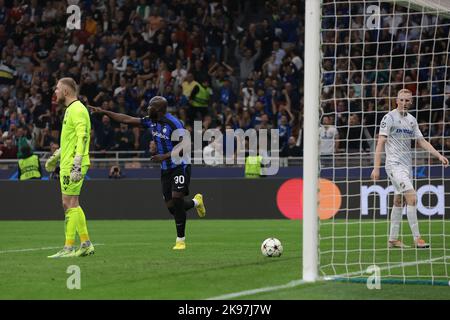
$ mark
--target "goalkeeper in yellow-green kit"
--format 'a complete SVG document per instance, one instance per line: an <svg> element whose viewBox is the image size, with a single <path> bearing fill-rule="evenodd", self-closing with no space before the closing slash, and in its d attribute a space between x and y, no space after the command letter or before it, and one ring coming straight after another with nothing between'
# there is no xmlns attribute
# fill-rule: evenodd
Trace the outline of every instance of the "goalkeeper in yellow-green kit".
<svg viewBox="0 0 450 320"><path fill-rule="evenodd" d="M60 149L56 150L52 156L48 159L45 166L47 171L51 172L55 170L58 160L60 161L60 179L63 207L65 211L65 244L64 248L48 258L56 258L86 256L94 254L94 247L89 238L85 215L79 204L79 197L85 174L90 166L89 153L90 132L91 128L90 117L88 110L82 102L77 98L78 90L77 83L71 78L63 78L58 81L55 91L58 103L65 105L65 111L62 128L60 143ZM80 248L76 251L75 246L75 238L77 232L81 242Z"/></svg>

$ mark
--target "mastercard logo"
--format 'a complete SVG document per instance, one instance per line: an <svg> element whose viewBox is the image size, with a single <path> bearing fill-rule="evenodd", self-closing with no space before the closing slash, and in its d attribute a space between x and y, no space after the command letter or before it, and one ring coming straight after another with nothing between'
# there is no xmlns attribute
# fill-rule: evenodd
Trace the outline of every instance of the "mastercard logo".
<svg viewBox="0 0 450 320"><path fill-rule="evenodd" d="M277 206L281 213L286 217L290 219L303 219L303 179L290 179L282 184L278 190L277 195ZM340 190L332 181L325 179L320 179L319 206L319 216L321 220L329 219L336 215L341 207L342 197Z"/></svg>

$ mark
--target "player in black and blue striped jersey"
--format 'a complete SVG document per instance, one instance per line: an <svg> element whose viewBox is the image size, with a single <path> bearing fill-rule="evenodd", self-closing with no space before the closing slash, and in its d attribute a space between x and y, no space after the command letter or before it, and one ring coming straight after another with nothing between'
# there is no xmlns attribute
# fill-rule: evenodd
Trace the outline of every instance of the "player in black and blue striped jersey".
<svg viewBox="0 0 450 320"><path fill-rule="evenodd" d="M176 161L171 157L173 149L178 155L177 148L181 141L172 141L172 133L178 129L182 138L184 127L181 121L167 112L167 100L161 96L155 96L150 100L148 108L148 116L140 118L114 112L95 107L89 107L93 112L104 113L117 122L135 125L141 125L147 128L151 131L152 139L156 145L156 153L151 157L151 161L160 163L161 167L161 179L162 191L167 208L174 217L176 225L177 235L176 243L173 250L181 250L186 248L185 236L186 216L186 211L196 206L198 216L204 217L206 213L202 195L197 193L192 200L186 200L183 198L189 194L189 189L191 170L191 165L184 159L179 159L182 161Z"/></svg>

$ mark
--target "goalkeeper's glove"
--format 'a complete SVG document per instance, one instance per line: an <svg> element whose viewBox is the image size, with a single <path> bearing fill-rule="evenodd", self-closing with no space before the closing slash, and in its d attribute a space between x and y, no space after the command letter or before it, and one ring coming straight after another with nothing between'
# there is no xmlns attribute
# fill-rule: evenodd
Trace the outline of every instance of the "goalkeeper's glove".
<svg viewBox="0 0 450 320"><path fill-rule="evenodd" d="M60 158L60 154L61 152L59 148L58 148L49 159L48 158L45 164L45 169L49 172L53 172L56 168L57 163Z"/></svg>
<svg viewBox="0 0 450 320"><path fill-rule="evenodd" d="M82 178L81 168L82 156L78 155L76 155L74 159L73 165L70 173L70 177L73 182L77 182L81 180Z"/></svg>

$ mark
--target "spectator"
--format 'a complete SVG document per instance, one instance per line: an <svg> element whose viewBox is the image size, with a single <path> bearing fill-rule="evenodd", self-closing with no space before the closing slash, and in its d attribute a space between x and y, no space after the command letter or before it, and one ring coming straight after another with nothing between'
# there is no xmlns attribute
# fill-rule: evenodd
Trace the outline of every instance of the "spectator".
<svg viewBox="0 0 450 320"><path fill-rule="evenodd" d="M119 5L108 8L101 2L90 3L84 7L85 14L81 15L81 29L69 34L60 31L66 28L59 2L45 1L38 7L38 1L33 0L27 7L16 1L0 7L0 40L1 46L0 86L9 92L0 100L0 124L3 131L16 127L29 128L33 134L32 145L41 148L40 138L46 137L45 150L49 147L50 136L59 140L64 109L52 99L52 88L59 78L69 76L79 79L81 95L86 96L91 103L114 109L124 109L130 114L146 115L142 109L155 94L165 95L170 103L170 111L180 113L187 127L195 116L186 112L194 88L208 80L210 94L208 112L201 112L197 118L211 116L213 126L219 121L233 126L254 127L261 124L261 118L270 117L267 126L278 125L281 118L272 119L271 91L280 89L289 81L293 90L288 89L293 111L301 111L300 101L302 56L294 53L292 47L301 52L302 47L297 34L291 30L302 31L302 22L298 20L298 8L293 0L282 1L260 8L263 23L253 23L251 11L242 11L233 3L213 3L199 2L197 7L174 1L153 1L150 5L145 1L119 1ZM274 60L263 68L261 64L269 58L274 48L279 67L274 67ZM144 151L148 147L135 133L135 145ZM104 140L103 132L96 127L92 141ZM242 88L240 82L252 78L253 83ZM15 109L7 108L9 98L15 100ZM235 27L238 21L244 21L241 32ZM275 26L282 31L277 39L274 33ZM237 48L237 59L228 53ZM284 57L280 42L286 47ZM12 90L3 86L15 86ZM411 76L412 82L418 79ZM248 108L244 113L243 106Z"/></svg>
<svg viewBox="0 0 450 320"><path fill-rule="evenodd" d="M41 132L40 136L38 140L39 142L37 146L36 145L36 150L41 151L50 151L51 149L51 142L52 144L54 142L54 138L52 137L48 128L46 126Z"/></svg>
<svg viewBox="0 0 450 320"><path fill-rule="evenodd" d="M8 132L4 132L2 138L4 142L4 144L0 146L0 159L17 159L17 156L18 150L16 145L13 145L13 141L11 137L8 136Z"/></svg>
<svg viewBox="0 0 450 320"><path fill-rule="evenodd" d="M115 133L110 123L110 119L107 115L103 115L101 123L98 128L96 132L95 143L95 150L98 151L104 152L112 150L115 144Z"/></svg>
<svg viewBox="0 0 450 320"><path fill-rule="evenodd" d="M207 165L216 166L223 163L223 143L220 141L215 139L214 135L211 139L211 141L208 145L203 148L203 154L204 160Z"/></svg>
<svg viewBox="0 0 450 320"><path fill-rule="evenodd" d="M21 151L24 146L28 146L31 147L32 142L31 135L30 135L27 127L21 128L23 127L18 127L15 139L15 143L17 147L18 151L17 158L22 158L23 156Z"/></svg>
<svg viewBox="0 0 450 320"><path fill-rule="evenodd" d="M289 122L287 115L282 115L278 126L279 137L280 141L279 140L279 145L281 149L285 147L286 146L288 142L288 138L291 136L292 130L293 117L291 115L291 119Z"/></svg>
<svg viewBox="0 0 450 320"><path fill-rule="evenodd" d="M210 99L212 94L212 90L209 86L209 80L204 80L201 84L197 84L193 89L189 98L190 103L191 107L191 119L196 120L200 120L204 118L208 114L210 103Z"/></svg>
<svg viewBox="0 0 450 320"><path fill-rule="evenodd" d="M353 113L349 115L348 126L346 129L346 133L344 136L346 140L346 153L359 153L363 151L369 150L369 147L366 140L365 141L365 136L363 128L361 124L359 115L357 113Z"/></svg>
<svg viewBox="0 0 450 320"><path fill-rule="evenodd" d="M182 84L183 94L184 96L189 98L191 95L192 91L194 88L194 87L199 85L199 83L198 82L194 80L194 77L192 73L190 72L188 73L187 73L186 77Z"/></svg>
<svg viewBox="0 0 450 320"><path fill-rule="evenodd" d="M116 58L112 59L113 67L114 71L118 72L121 75L125 72L127 64L128 58L128 57L123 55L123 49L121 48L117 48L116 50L115 57Z"/></svg>
<svg viewBox="0 0 450 320"><path fill-rule="evenodd" d="M24 145L20 150L21 155L20 159L18 163L18 179L21 181L32 179L41 179L42 175L42 171L39 159L37 155L34 155L29 145Z"/></svg>
<svg viewBox="0 0 450 320"><path fill-rule="evenodd" d="M258 39L255 43L256 52L254 55L251 50L252 49L247 48L243 48L244 54L245 55L241 55L240 50L240 49L237 45L235 51L235 56L239 63L240 71L240 81L243 81L248 78L250 74L254 69L255 65L255 61L259 58L261 51L260 47L261 43Z"/></svg>
<svg viewBox="0 0 450 320"><path fill-rule="evenodd" d="M120 179L122 178L122 174L121 170L119 166L112 166L110 169L108 177L110 178L108 179Z"/></svg>
<svg viewBox="0 0 450 320"><path fill-rule="evenodd" d="M186 69L183 68L182 62L181 60L177 60L175 70L172 71L171 76L174 80L175 79L174 87L176 87L182 84L187 75L187 73Z"/></svg>
<svg viewBox="0 0 450 320"><path fill-rule="evenodd" d="M123 123L120 124L120 129L115 135L115 143L114 150L121 151L133 150L134 148L134 136L133 132L129 129L127 124ZM125 154L121 154L121 157L127 157L127 155Z"/></svg>
<svg viewBox="0 0 450 320"><path fill-rule="evenodd" d="M292 136L290 137L289 137L287 145L282 149L280 153L280 157L299 157L303 156L303 149L296 145L296 139Z"/></svg>
<svg viewBox="0 0 450 320"><path fill-rule="evenodd" d="M278 41L273 41L272 48L272 53L275 54L275 65L280 66L284 57L286 54L285 50L280 47L280 42Z"/></svg>
<svg viewBox="0 0 450 320"><path fill-rule="evenodd" d="M254 79L250 78L246 80L246 85L242 88L243 104L246 107L250 107L250 108L254 107L257 97L255 92L255 88Z"/></svg>
<svg viewBox="0 0 450 320"><path fill-rule="evenodd" d="M336 152L338 152L339 146L339 135L338 131L334 125L331 116L325 115L322 119L322 124L319 129L320 141L320 155L332 155Z"/></svg>
<svg viewBox="0 0 450 320"><path fill-rule="evenodd" d="M234 92L232 85L231 80L229 77L225 77L222 85L219 89L219 101L221 105L221 109L225 109L227 107L233 107L237 100L237 96Z"/></svg>

